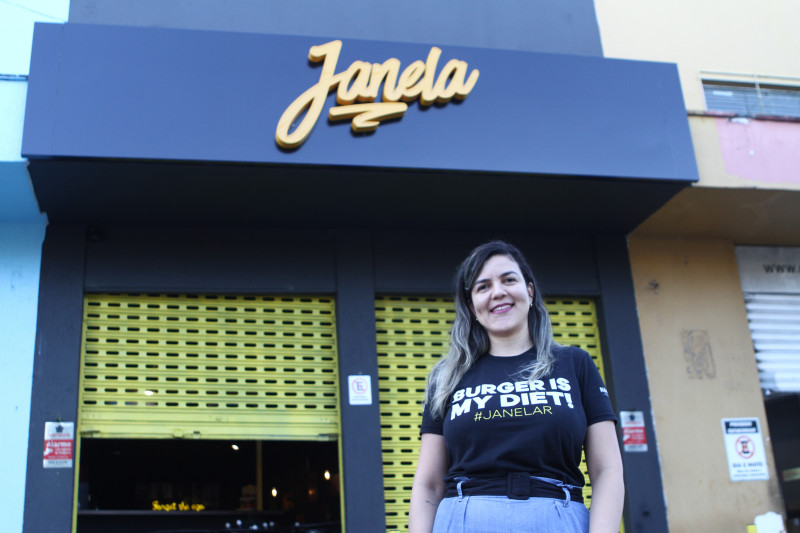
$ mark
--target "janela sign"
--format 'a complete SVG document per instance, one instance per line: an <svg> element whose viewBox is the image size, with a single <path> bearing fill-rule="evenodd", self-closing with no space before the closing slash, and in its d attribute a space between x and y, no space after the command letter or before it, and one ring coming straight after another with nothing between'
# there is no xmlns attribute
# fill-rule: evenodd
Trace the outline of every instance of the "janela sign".
<svg viewBox="0 0 800 533"><path fill-rule="evenodd" d="M276 143L284 149L297 148L307 139L317 122L329 93L335 89L337 105L329 109L329 121L352 119L351 128L357 132L375 131L382 121L403 116L408 107L407 102L419 100L420 105L428 106L434 103L448 103L452 98L463 99L471 92L479 77L479 70L473 69L468 75L468 65L465 61L450 59L436 76L436 71L441 52L438 47L432 47L425 62L418 59L400 71L401 63L396 57L388 59L382 63L370 63L356 60L345 70L335 73L343 42L336 40L320 45L311 47L309 51L310 62L323 62L319 81L303 93L288 106L278 122L276 133ZM375 100L383 86L380 102Z"/></svg>

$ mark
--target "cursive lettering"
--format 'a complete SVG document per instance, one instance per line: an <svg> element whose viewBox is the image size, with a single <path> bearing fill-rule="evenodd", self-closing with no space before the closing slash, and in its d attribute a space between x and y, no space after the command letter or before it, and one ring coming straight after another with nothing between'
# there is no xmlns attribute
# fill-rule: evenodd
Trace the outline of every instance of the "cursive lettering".
<svg viewBox="0 0 800 533"><path fill-rule="evenodd" d="M310 47L308 60L322 64L319 81L296 98L286 109L279 120L276 131L276 143L284 149L297 148L308 138L317 122L328 94L335 89L337 105L329 109L329 121L352 119L351 126L354 132L364 132L375 131L382 121L403 116L410 102L418 99L421 105L428 106L434 103L448 103L452 98L465 99L474 87L480 72L474 68L468 75L468 64L464 61L452 59L446 63L437 76L436 71L442 51L437 47L432 47L425 62L418 60L410 64L401 72L401 62L395 58L388 59L382 63L370 63L355 60L345 71L335 73L343 42L336 40L324 44ZM375 100L381 92L381 101Z"/></svg>
<svg viewBox="0 0 800 533"><path fill-rule="evenodd" d="M188 504L182 501L180 502L162 503L155 499L152 503L152 511L164 511L168 512L173 511L194 511L198 512L204 510L205 506L202 504Z"/></svg>

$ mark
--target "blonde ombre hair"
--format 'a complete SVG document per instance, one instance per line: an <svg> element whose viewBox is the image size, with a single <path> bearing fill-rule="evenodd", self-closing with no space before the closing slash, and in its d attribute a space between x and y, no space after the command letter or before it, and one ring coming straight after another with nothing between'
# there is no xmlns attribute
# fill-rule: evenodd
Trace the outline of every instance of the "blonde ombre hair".
<svg viewBox="0 0 800 533"><path fill-rule="evenodd" d="M450 397L461 379L480 357L488 353L490 348L490 339L485 329L475 318L471 308L471 294L474 283L487 260L496 255L505 255L517 263L525 282L534 285L533 301L528 313L528 329L537 357L533 362L520 368L518 375L523 379L530 380L539 379L551 372L555 362L553 350L558 344L553 340L551 321L531 268L521 252L514 246L502 241L493 241L476 247L461 264L454 279L456 315L452 329L448 354L434 366L428 378L425 401L434 417L442 418L447 409Z"/></svg>

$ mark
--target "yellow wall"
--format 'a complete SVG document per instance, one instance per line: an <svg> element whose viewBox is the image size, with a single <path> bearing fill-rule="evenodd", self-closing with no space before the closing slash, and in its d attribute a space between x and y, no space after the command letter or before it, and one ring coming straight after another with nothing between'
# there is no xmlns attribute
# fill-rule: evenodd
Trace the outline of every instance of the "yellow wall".
<svg viewBox="0 0 800 533"><path fill-rule="evenodd" d="M628 241L661 463L670 532L744 532L756 515L770 511L783 512L766 419L734 251L734 244L789 244L798 238L800 183L800 123L702 116L705 106L702 84L703 71L739 73L723 79L753 82L753 75L772 77L760 81L800 86L800 30L800 2L793 0L729 0L723 3L709 0L595 0L595 4L605 57L677 63L700 176L699 183L681 192L634 231ZM720 419L731 417L758 417L762 422L771 477L770 481L730 482ZM713 362L713 375L691 374L684 349L685 331L705 332Z"/></svg>
<svg viewBox="0 0 800 533"><path fill-rule="evenodd" d="M796 77L795 85L800 85L800 63L797 59L797 52L800 48L800 33L797 29L797 22L800 18L800 2L793 0L728 0L721 2L710 0L596 0L595 5L605 57L672 62L678 64L687 110L704 110L704 101L700 79L700 70L708 70L763 75Z"/></svg>
<svg viewBox="0 0 800 533"><path fill-rule="evenodd" d="M737 119L703 116L690 116L689 123L700 179L697 185L703 187L713 187L795 191L800 191L800 133L800 123L761 120Z"/></svg>
<svg viewBox="0 0 800 533"><path fill-rule="evenodd" d="M782 507L769 436L732 242L726 240L637 237L630 237L630 253L661 463L670 532L744 532L747 524L752 524L755 516L771 510L781 513ZM758 417L762 423L770 471L770 481L730 482L720 419L730 417ZM686 331L707 332L713 366L699 376L689 372L682 334Z"/></svg>
<svg viewBox="0 0 800 533"><path fill-rule="evenodd" d="M692 112L705 112L701 72L725 72L738 74L733 76L704 75L708 78L753 82L753 75L758 75L761 83L800 86L800 62L796 59L800 46L800 32L796 29L800 16L800 3L795 0L776 0L765 2L750 0L730 0L723 2L708 0L674 0L655 2L651 0L596 0L595 5L605 57L677 63L686 108ZM800 140L800 123L693 116L689 119L700 175L699 187L741 187L800 191L800 152L796 148Z"/></svg>

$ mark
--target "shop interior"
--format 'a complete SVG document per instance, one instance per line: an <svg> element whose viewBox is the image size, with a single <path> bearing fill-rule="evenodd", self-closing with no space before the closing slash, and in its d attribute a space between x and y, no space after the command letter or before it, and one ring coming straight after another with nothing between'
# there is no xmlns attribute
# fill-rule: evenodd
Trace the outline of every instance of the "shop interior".
<svg viewBox="0 0 800 533"><path fill-rule="evenodd" d="M768 420L773 450L786 512L788 531L800 531L800 426L797 421L800 420L800 394L788 394L772 393L765 396L765 404Z"/></svg>
<svg viewBox="0 0 800 533"><path fill-rule="evenodd" d="M338 446L336 441L285 441L153 439L115 439L83 438L81 442L78 493L78 533L90 533L102 531L153 533L167 532L254 531L329 533L341 531Z"/></svg>

